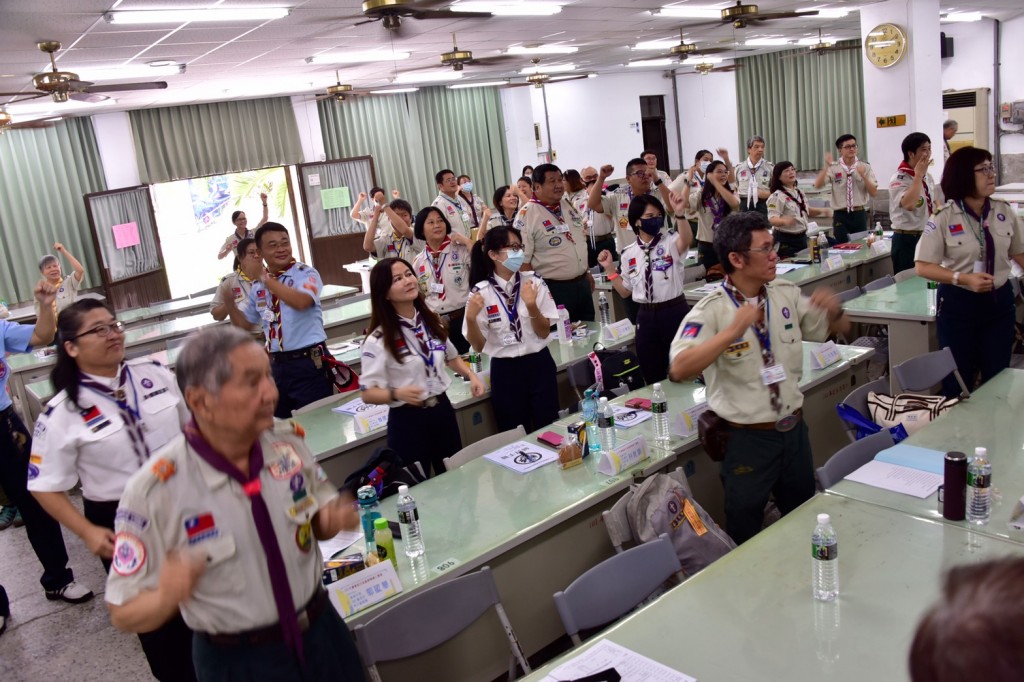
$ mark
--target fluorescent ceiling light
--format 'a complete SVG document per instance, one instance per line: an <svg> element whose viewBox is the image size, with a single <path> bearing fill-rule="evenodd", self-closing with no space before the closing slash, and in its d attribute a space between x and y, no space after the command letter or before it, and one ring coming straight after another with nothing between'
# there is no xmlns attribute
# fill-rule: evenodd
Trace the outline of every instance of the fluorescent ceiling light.
<svg viewBox="0 0 1024 682"><path fill-rule="evenodd" d="M520 45L510 47L504 51L506 54L515 55L532 55L555 54L571 54L577 52L579 48L574 46L560 45L544 45L533 47L527 47Z"/></svg>
<svg viewBox="0 0 1024 682"><path fill-rule="evenodd" d="M666 58L664 59L655 59L631 61L626 64L627 67L654 67L667 66L674 63L673 59Z"/></svg>
<svg viewBox="0 0 1024 682"><path fill-rule="evenodd" d="M378 90L370 91L370 94L382 95L391 94L395 94L415 92L420 89L416 87L410 87L408 88L399 88L382 90Z"/></svg>
<svg viewBox="0 0 1024 682"><path fill-rule="evenodd" d="M461 79L464 73L448 70L440 71L416 73L412 72L398 75L394 82L397 84L443 82Z"/></svg>
<svg viewBox="0 0 1024 682"><path fill-rule="evenodd" d="M587 73L587 78L590 79L597 78L599 74L595 73L589 73L588 75Z"/></svg>
<svg viewBox="0 0 1024 682"><path fill-rule="evenodd" d="M291 10L283 7L252 7L250 8L209 8L150 10L131 10L107 12L104 17L108 23L125 24L172 24L177 23L231 21L246 22L254 22L278 19L288 16Z"/></svg>
<svg viewBox="0 0 1024 682"><path fill-rule="evenodd" d="M819 37L801 38L796 44L803 46L811 46L820 43L828 43L833 44L842 39L831 36L823 36Z"/></svg>
<svg viewBox="0 0 1024 682"><path fill-rule="evenodd" d="M501 80L489 81L465 83L462 83L446 86L450 89L460 89L480 87L499 86L507 84L507 81Z"/></svg>
<svg viewBox="0 0 1024 682"><path fill-rule="evenodd" d="M561 73L575 70L576 64L571 64L551 65L540 65L528 67L520 70L519 74L523 75L527 75L539 73Z"/></svg>
<svg viewBox="0 0 1024 682"><path fill-rule="evenodd" d="M562 5L554 2L522 2L514 0L468 0L451 5L448 9L457 12L486 12L500 16L548 16L562 12Z"/></svg>
<svg viewBox="0 0 1024 682"><path fill-rule="evenodd" d="M747 40L743 43L747 46L778 46L790 44L790 39L786 38L757 38L753 39Z"/></svg>
<svg viewBox="0 0 1024 682"><path fill-rule="evenodd" d="M389 62L402 60L410 58L410 52L393 52L389 50L373 50L369 51L357 51L341 53L328 53L305 58L306 63L315 64L364 63L371 62Z"/></svg>
<svg viewBox="0 0 1024 682"><path fill-rule="evenodd" d="M73 72L78 74L81 80L94 82L99 81L127 80L179 75L185 72L186 65L173 63L168 66L155 67L147 65L135 65L120 67L74 69Z"/></svg>
<svg viewBox="0 0 1024 682"><path fill-rule="evenodd" d="M666 6L659 9L650 11L653 16L681 18L721 19L721 10L716 8L698 7L674 6Z"/></svg>
<svg viewBox="0 0 1024 682"><path fill-rule="evenodd" d="M940 22L945 23L976 22L982 20L982 16L980 12L961 12L957 13L951 13L941 16L940 17Z"/></svg>
<svg viewBox="0 0 1024 682"><path fill-rule="evenodd" d="M857 8L853 7L833 8L806 7L795 11L804 12L813 11L817 12L817 18L841 18L845 17Z"/></svg>
<svg viewBox="0 0 1024 682"><path fill-rule="evenodd" d="M662 39L658 40L646 41L638 43L630 49L632 50L645 51L663 51L668 50L679 44L679 40Z"/></svg>
<svg viewBox="0 0 1024 682"><path fill-rule="evenodd" d="M689 66L701 63L712 64L717 64L723 62L725 59L718 57L711 57L697 56L686 59L681 64L683 65Z"/></svg>

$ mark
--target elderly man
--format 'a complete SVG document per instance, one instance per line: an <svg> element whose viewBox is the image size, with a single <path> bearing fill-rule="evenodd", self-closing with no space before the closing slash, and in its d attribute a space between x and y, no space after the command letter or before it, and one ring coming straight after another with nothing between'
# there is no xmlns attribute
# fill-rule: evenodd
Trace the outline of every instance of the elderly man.
<svg viewBox="0 0 1024 682"><path fill-rule="evenodd" d="M363 680L362 666L347 628L319 584L323 561L317 543L359 523L351 498L342 498L315 461L297 424L273 420L277 392L265 351L242 331L231 327L216 327L202 332L185 346L176 363L177 380L194 419L161 455L129 479L117 513L114 557L105 595L115 627L132 632L146 632L163 624L178 610L194 632L193 655L199 680Z"/></svg>
<svg viewBox="0 0 1024 682"><path fill-rule="evenodd" d="M764 158L765 154L765 139L757 134L748 139L746 145L748 156L746 160L735 167L734 171L737 184L737 194L740 198L742 210L755 210L767 216L767 199L770 195L769 187L774 164Z"/></svg>
<svg viewBox="0 0 1024 682"><path fill-rule="evenodd" d="M636 234L629 225L627 216L630 203L635 196L651 193L653 188L657 188L663 205L667 207L671 206L670 193L664 180L658 176L653 178L647 162L640 158L635 158L626 163L626 174L627 184L625 188L619 187L614 193L602 194L602 189L605 181L614 171L614 166L607 164L601 166L598 180L590 189L590 198L587 206L596 213L611 217L618 227L616 239L620 250L636 241Z"/></svg>
<svg viewBox="0 0 1024 682"><path fill-rule="evenodd" d="M958 121L950 119L944 122L943 127L944 149L944 162L948 159L951 154L951 150L948 142L955 136L958 130Z"/></svg>
<svg viewBox="0 0 1024 682"><path fill-rule="evenodd" d="M57 256L50 254L43 256L39 262L39 271L49 284L55 288L57 293L52 305L55 317L62 311L76 301L84 278L85 270L83 265L70 253L66 249L62 243L58 242L54 244L54 251L66 258L72 269L72 273L64 277L61 264ZM35 303L36 316L39 315L39 304L38 299Z"/></svg>

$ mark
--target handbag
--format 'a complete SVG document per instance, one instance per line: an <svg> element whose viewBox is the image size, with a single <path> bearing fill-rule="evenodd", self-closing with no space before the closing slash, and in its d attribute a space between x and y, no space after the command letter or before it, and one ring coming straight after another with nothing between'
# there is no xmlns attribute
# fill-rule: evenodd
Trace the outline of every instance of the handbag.
<svg viewBox="0 0 1024 682"><path fill-rule="evenodd" d="M724 461L728 439L728 434L726 421L709 408L698 417L698 436L706 452L712 461L719 462Z"/></svg>
<svg viewBox="0 0 1024 682"><path fill-rule="evenodd" d="M943 396L920 395L905 393L894 396L870 392L867 398L868 413L873 421L883 427L887 428L902 424L908 434L912 434L941 415L959 402L959 398L947 398Z"/></svg>

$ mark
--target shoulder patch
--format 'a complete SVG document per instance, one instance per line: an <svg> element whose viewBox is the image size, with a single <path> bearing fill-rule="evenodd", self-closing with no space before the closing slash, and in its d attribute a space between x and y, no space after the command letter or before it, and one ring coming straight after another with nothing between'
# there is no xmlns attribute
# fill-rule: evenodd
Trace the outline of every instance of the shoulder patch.
<svg viewBox="0 0 1024 682"><path fill-rule="evenodd" d="M151 465L151 472L154 479L164 483L176 474L176 466L173 461L162 456Z"/></svg>
<svg viewBox="0 0 1024 682"><path fill-rule="evenodd" d="M680 338L696 338L699 334L703 326L703 323L689 322L683 325L679 335Z"/></svg>

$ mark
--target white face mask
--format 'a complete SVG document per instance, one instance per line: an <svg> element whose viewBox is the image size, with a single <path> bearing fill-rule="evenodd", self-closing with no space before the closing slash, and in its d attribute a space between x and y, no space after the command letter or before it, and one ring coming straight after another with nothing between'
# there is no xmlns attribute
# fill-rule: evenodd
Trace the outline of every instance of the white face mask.
<svg viewBox="0 0 1024 682"><path fill-rule="evenodd" d="M702 173L705 173L711 162L709 161L703 160L705 161L701 161L699 166Z"/></svg>

